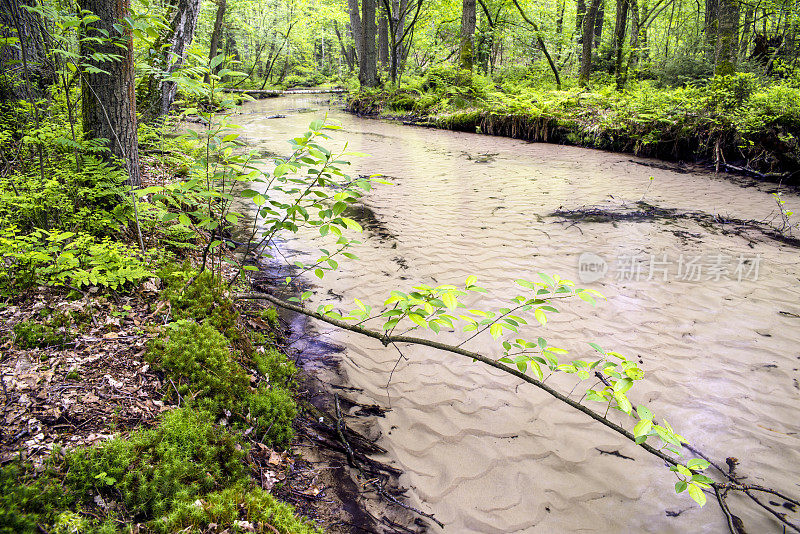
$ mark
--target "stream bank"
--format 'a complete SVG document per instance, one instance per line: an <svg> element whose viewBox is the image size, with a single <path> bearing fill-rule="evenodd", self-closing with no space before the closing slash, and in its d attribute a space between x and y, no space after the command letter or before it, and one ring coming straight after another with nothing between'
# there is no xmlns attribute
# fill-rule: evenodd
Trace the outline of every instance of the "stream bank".
<svg viewBox="0 0 800 534"><path fill-rule="evenodd" d="M429 81L415 87L393 90L364 90L348 94L344 105L347 110L360 116L393 119L407 124L555 144L593 148L668 161L693 163L787 185L800 183L800 110L792 100L798 98L798 91L773 87L759 92L751 88L745 97L731 104L726 91L737 91L725 86L713 89L695 88L655 90L646 86L627 92L577 90L557 91L532 89L511 93L456 78L448 78L451 88Z"/></svg>

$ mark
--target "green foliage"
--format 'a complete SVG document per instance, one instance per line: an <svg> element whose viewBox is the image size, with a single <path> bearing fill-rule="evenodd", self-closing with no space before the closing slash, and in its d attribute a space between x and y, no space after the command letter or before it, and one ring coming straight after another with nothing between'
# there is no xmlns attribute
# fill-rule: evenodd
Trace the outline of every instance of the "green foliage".
<svg viewBox="0 0 800 534"><path fill-rule="evenodd" d="M656 73L659 86L666 87L675 87L693 84L703 83L713 75L714 70L714 66L702 57L695 57L683 54L677 54L672 57L666 59Z"/></svg>
<svg viewBox="0 0 800 534"><path fill-rule="evenodd" d="M47 324L43 324L29 321L24 321L14 325L13 329L15 345L22 349L61 347L69 340L69 334L63 329Z"/></svg>
<svg viewBox="0 0 800 534"><path fill-rule="evenodd" d="M270 533L276 531L282 534L309 534L322 533L312 523L298 519L290 505L278 501L271 495L260 488L249 488L245 486L235 486L221 491L205 495L199 502L187 503L178 507L164 519L162 529L169 532L202 532L212 523L221 529L231 528L237 520L251 523L257 533Z"/></svg>
<svg viewBox="0 0 800 534"><path fill-rule="evenodd" d="M185 408L166 413L157 429L136 431L129 439L114 439L99 446L67 453L64 463L64 485L78 505L90 501L95 494L111 500L122 499L127 510L136 516L154 519L160 518L181 503L193 502L197 497L241 482L246 479L246 469L243 463L245 451L234 435L214 425L208 413Z"/></svg>
<svg viewBox="0 0 800 534"><path fill-rule="evenodd" d="M709 85L709 92L710 102L722 113L735 109L744 105L751 97L758 87L757 79L752 73L737 73L736 74L716 76L712 79Z"/></svg>
<svg viewBox="0 0 800 534"><path fill-rule="evenodd" d="M104 236L119 232L121 228L134 214L122 184L126 178L125 173L92 157L84 157L78 172L68 160L57 158L46 170L44 182L40 179L41 173L36 169L12 174L0 182L0 226L15 225L25 232L38 228L43 229L60 229L85 232L97 236Z"/></svg>
<svg viewBox="0 0 800 534"><path fill-rule="evenodd" d="M23 234L13 225L0 230L0 294L10 296L36 285L67 286L77 287L91 286L116 290L151 276L134 247L105 238L99 240L90 234L37 229L28 234Z"/></svg>

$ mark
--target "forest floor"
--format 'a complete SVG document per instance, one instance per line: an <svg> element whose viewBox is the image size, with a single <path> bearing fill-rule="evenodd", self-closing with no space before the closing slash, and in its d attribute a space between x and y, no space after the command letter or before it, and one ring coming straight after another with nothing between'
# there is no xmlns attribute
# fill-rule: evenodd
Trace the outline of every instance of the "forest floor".
<svg viewBox="0 0 800 534"><path fill-rule="evenodd" d="M46 286L35 287L0 307L0 376L2 380L3 408L0 420L0 468L27 462L26 475L17 482L33 481L51 471L54 452L95 449L159 426L163 415L187 404L170 376L147 358L150 345L165 336L166 325L178 316L166 282L154 276L130 291L68 290ZM252 484L294 507L295 513L330 533L424 532L425 525L400 503L404 490L396 484L400 471L373 460L367 455L385 452L355 429L369 432L369 418L382 415L380 407L362 406L346 398L346 386L330 386L341 381L331 346L309 351L307 339L314 334L305 325L289 324L290 318L267 319L266 306L254 301L235 302L235 328L247 338L268 340L297 365L292 396L298 408L292 427L294 437L288 447L267 445L251 429L236 433L246 451L244 459ZM101 488L90 503L83 503L75 511L88 522L110 519L146 533L151 527L141 515L126 513L122 498L110 500ZM6 515L42 509L8 495L8 503L0 497L0 525ZM172 179L154 158L145 158L145 182L160 183ZM246 514L236 523L246 531L272 532L274 525L250 523ZM256 275L259 290L270 291L271 271L267 268ZM202 532L228 532L231 525L206 523ZM30 516L41 531L47 532L46 514ZM185 258L196 267L202 260L194 251ZM306 339L305 350L293 349L298 339ZM223 269L223 282L233 276L233 268ZM211 303L218 309L232 301ZM249 376L252 384L260 380L256 375ZM294 532L280 527L274 532Z"/></svg>

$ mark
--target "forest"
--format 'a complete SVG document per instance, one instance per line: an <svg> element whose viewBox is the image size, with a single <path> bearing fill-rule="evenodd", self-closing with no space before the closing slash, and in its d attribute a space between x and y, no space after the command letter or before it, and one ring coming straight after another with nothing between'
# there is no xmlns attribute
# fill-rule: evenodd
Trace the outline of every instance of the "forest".
<svg viewBox="0 0 800 534"><path fill-rule="evenodd" d="M171 533L638 532L800 532L797 351L800 152L800 0L88 0L0 0L0 376L3 408L0 429L0 533Z"/></svg>

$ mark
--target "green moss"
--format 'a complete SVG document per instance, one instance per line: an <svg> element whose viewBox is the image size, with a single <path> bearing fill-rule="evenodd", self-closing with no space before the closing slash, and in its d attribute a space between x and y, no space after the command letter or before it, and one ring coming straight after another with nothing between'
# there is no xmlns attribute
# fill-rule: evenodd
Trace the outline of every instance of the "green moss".
<svg viewBox="0 0 800 534"><path fill-rule="evenodd" d="M297 415L297 408L289 392L282 388L264 384L259 386L257 392L249 396L249 405L251 420L259 431L264 433L262 441L273 445L284 446L288 445L293 435L292 423Z"/></svg>
<svg viewBox="0 0 800 534"><path fill-rule="evenodd" d="M273 347L270 347L262 352L258 351L251 357L252 364L258 372L269 381L270 385L286 388L292 388L295 386L294 377L297 371L295 364L282 353Z"/></svg>
<svg viewBox="0 0 800 534"><path fill-rule="evenodd" d="M249 378L230 350L228 339L220 333L209 323L201 324L185 320L181 320L169 325L162 337L151 343L147 356L149 361L158 365L175 384L182 398L194 399L217 416L227 407L232 407L237 401L248 394L249 386Z"/></svg>
<svg viewBox="0 0 800 534"><path fill-rule="evenodd" d="M147 355L148 361L161 368L177 389L183 400L191 405L207 410L217 417L225 415L234 418L233 422L238 425L252 425L265 434L264 440L272 445L287 446L292 436L292 422L296 414L296 406L290 394L285 388L290 387L296 369L283 355L273 350L254 354L249 361L270 382L262 384L255 393L250 386L250 376L241 364L238 354L231 350L228 339L217 331L209 322L202 324L181 320L169 326L164 336L151 343ZM243 407L249 407L249 414L245 413Z"/></svg>
<svg viewBox="0 0 800 534"><path fill-rule="evenodd" d="M28 321L24 321L14 325L13 330L15 343L17 347L24 350L38 348L61 347L70 340L66 328Z"/></svg>
<svg viewBox="0 0 800 534"><path fill-rule="evenodd" d="M98 447L78 450L67 455L64 464L64 485L79 506L83 500L98 494L110 500L122 499L127 510L134 516L144 518L158 518L170 512L176 504L191 501L204 494L222 489L248 479L243 459L246 453L242 445L233 434L214 425L210 414L189 409L180 409L165 414L161 423L156 429L135 432L129 439L114 439Z"/></svg>
<svg viewBox="0 0 800 534"><path fill-rule="evenodd" d="M282 534L313 534L322 532L311 523L297 518L292 507L276 500L273 496L259 488L249 488L245 486L237 486L207 495L199 502L185 503L163 520L163 530L171 532L183 531L188 532L203 532L212 522L221 530L233 527L236 521L246 521L252 524L257 532L274 532L264 524L268 524Z"/></svg>
<svg viewBox="0 0 800 534"><path fill-rule="evenodd" d="M57 510L63 506L64 496L62 488L56 479L48 476L43 476L37 479L33 470L29 465L19 460L0 468L0 534L33 533L39 532L37 525L52 522Z"/></svg>

